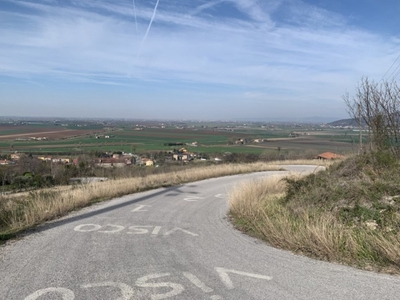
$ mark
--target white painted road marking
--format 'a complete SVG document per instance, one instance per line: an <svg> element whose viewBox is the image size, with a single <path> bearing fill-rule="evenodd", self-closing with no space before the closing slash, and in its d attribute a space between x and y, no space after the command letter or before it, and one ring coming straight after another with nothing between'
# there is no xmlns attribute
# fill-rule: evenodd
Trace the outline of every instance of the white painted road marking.
<svg viewBox="0 0 400 300"><path fill-rule="evenodd" d="M201 281L198 277L193 274L187 272L183 272L183 275L192 283L197 287L201 289L203 292L208 293L212 292L213 290L213 289L209 287L202 282Z"/></svg>
<svg viewBox="0 0 400 300"><path fill-rule="evenodd" d="M214 196L217 198L222 198L222 199L226 198L227 195L225 194L218 194Z"/></svg>
<svg viewBox="0 0 400 300"><path fill-rule="evenodd" d="M268 280L272 280L272 277L258 274L255 274L228 269L216 267L215 269L219 275L222 281L228 289L233 289L234 287L233 283L228 274L229 273L255 278L260 279Z"/></svg>
<svg viewBox="0 0 400 300"><path fill-rule="evenodd" d="M155 279L163 277L170 276L170 274L168 273L164 273L160 274L154 274L145 276L138 279L137 278L136 285L138 285L136 286L148 288L146 287L154 288L167 287L172 288L172 290L164 294L152 294L150 299L154 300L165 299L180 294L184 291L184 287L181 285L176 283L168 282L147 283L148 280Z"/></svg>
<svg viewBox="0 0 400 300"><path fill-rule="evenodd" d="M164 236L167 236L177 231L180 231L187 234L194 236L198 236L198 234L191 232L187 230L181 228L175 227L175 228L171 230L164 233Z"/></svg>
<svg viewBox="0 0 400 300"><path fill-rule="evenodd" d="M100 230L97 232L108 233L116 233L121 231L125 229L125 227L118 225L113 225L109 224L103 227L106 227L104 228L110 227L108 228L113 228L115 229L107 230Z"/></svg>
<svg viewBox="0 0 400 300"><path fill-rule="evenodd" d="M182 293L185 289L181 284L172 282L147 282L172 275L169 273L157 273L144 276L137 279L134 286L141 288L149 288L154 289L161 288L165 292L167 287L169 291L163 294L156 294L145 292L146 295L149 295L152 300L164 299L173 297ZM84 284L80 286L83 289L103 287L114 287L120 291L121 296L115 300L126 300L135 299L135 289L124 283L114 282L102 282L96 283ZM217 267L215 269L219 276L222 282L228 290L234 289L234 286L228 274L229 273L258 279L271 280L272 277L259 274L256 274ZM51 287L39 290L27 296L24 300L35 300L44 295L49 294L49 297L57 295L61 296L63 300L73 300L75 297L74 293L69 289L58 287ZM212 293L214 290L201 281L196 275L188 272L183 272L182 275L198 288L205 293ZM218 295L211 295L210 300L220 300L223 298ZM95 295L101 295L99 291Z"/></svg>
<svg viewBox="0 0 400 300"><path fill-rule="evenodd" d="M139 206L132 210L131 212L140 212L147 211L149 210L145 210L142 208L147 207L151 207L151 205L139 205Z"/></svg>
<svg viewBox="0 0 400 300"><path fill-rule="evenodd" d="M73 300L75 297L74 293L70 290L65 288L57 287L51 287L43 289L42 289L35 292L25 298L25 300L35 300L42 296L42 295L49 294L53 294L53 295L57 294L61 296L63 300Z"/></svg>
<svg viewBox="0 0 400 300"><path fill-rule="evenodd" d="M110 282L101 282L103 283L98 283L81 285L82 288L86 288L105 287L115 287L119 289L121 291L122 297L117 298L116 300L130 300L134 295L134 291L131 287L126 284L122 283Z"/></svg>
<svg viewBox="0 0 400 300"><path fill-rule="evenodd" d="M162 227L160 226L155 226L155 227L152 233L151 232L152 237L155 237L160 231Z"/></svg>
<svg viewBox="0 0 400 300"><path fill-rule="evenodd" d="M138 235L142 234L146 234L150 231L149 230L144 228L151 228L154 226L131 226L127 229L129 230L133 230L136 232L126 232L129 234L133 234Z"/></svg>
<svg viewBox="0 0 400 300"><path fill-rule="evenodd" d="M96 224L82 224L74 227L74 231L81 232L95 232L109 234L116 234L120 233L125 230L128 230L124 233L134 235L142 235L151 234L151 237L155 237L159 235L162 229L162 226L146 225L136 225L127 227L119 225L108 224L103 226ZM183 229L178 227L173 228L173 229L165 231L162 235L165 236L169 236L177 232L179 232L190 235L195 237L199 236L199 235L188 230Z"/></svg>
<svg viewBox="0 0 400 300"><path fill-rule="evenodd" d="M83 232L90 232L99 230L102 226L95 224L83 224L76 226L74 229L74 231ZM89 227L89 229L84 229L85 227Z"/></svg>

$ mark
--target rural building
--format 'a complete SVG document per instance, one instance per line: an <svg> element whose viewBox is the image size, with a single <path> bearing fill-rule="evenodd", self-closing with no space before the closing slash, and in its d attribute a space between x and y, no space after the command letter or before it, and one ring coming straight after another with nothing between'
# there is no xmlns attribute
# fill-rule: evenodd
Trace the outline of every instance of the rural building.
<svg viewBox="0 0 400 300"><path fill-rule="evenodd" d="M344 158L344 156L331 152L325 152L320 154L315 158L325 160L340 159Z"/></svg>
<svg viewBox="0 0 400 300"><path fill-rule="evenodd" d="M7 165L11 163L9 160L5 159L6 160L0 160L0 165Z"/></svg>
<svg viewBox="0 0 400 300"><path fill-rule="evenodd" d="M246 143L246 140L242 138L238 139L235 141L235 144L241 144L242 145Z"/></svg>
<svg viewBox="0 0 400 300"><path fill-rule="evenodd" d="M254 139L254 143L260 143L265 142L265 140L260 138L258 139Z"/></svg>
<svg viewBox="0 0 400 300"><path fill-rule="evenodd" d="M188 153L177 153L173 154L173 160L180 161L187 161L191 159L191 155Z"/></svg>
<svg viewBox="0 0 400 300"><path fill-rule="evenodd" d="M146 165L147 166L152 166L154 165L154 161L148 158L141 158L142 164Z"/></svg>
<svg viewBox="0 0 400 300"><path fill-rule="evenodd" d="M128 166L132 164L131 160L127 159L106 158L105 158L95 158L94 161L95 166L107 168L116 167L121 167Z"/></svg>
<svg viewBox="0 0 400 300"><path fill-rule="evenodd" d="M48 161L52 161L52 157L50 156L40 156L36 158L40 159L38 160Z"/></svg>
<svg viewBox="0 0 400 300"><path fill-rule="evenodd" d="M15 161L20 159L21 158L21 154L17 153L13 153L15 154L11 154L11 160L14 160Z"/></svg>
<svg viewBox="0 0 400 300"><path fill-rule="evenodd" d="M54 158L50 156L38 156L37 158L40 160L48 162L58 163L62 163L67 164L71 163L71 159L69 158Z"/></svg>
<svg viewBox="0 0 400 300"><path fill-rule="evenodd" d="M187 143L186 145L196 147L198 146L198 142L196 141L195 141L191 143Z"/></svg>
<svg viewBox="0 0 400 300"><path fill-rule="evenodd" d="M51 161L54 163L62 163L67 164L71 163L71 159L69 158L53 158Z"/></svg>

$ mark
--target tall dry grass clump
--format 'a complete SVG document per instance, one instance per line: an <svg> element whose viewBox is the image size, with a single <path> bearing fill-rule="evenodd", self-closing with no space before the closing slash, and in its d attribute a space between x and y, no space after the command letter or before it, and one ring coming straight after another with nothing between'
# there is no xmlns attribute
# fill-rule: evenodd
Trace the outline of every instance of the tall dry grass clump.
<svg viewBox="0 0 400 300"><path fill-rule="evenodd" d="M21 231L44 222L64 215L72 211L86 206L96 202L155 188L177 185L184 183L210 178L228 175L281 169L281 167L270 163L257 162L249 164L224 164L185 169L178 172L154 174L142 177L127 178L80 185L67 186L45 189L6 196L0 196L0 240L6 240Z"/></svg>
<svg viewBox="0 0 400 300"><path fill-rule="evenodd" d="M390 273L400 273L400 188L398 184L400 175L396 168L373 168L363 160L370 158L354 158L331 167L326 171L300 177L277 178L273 177L245 183L235 188L230 195L230 216L238 228L269 243L274 246L325 260L343 263L361 268L377 270Z"/></svg>

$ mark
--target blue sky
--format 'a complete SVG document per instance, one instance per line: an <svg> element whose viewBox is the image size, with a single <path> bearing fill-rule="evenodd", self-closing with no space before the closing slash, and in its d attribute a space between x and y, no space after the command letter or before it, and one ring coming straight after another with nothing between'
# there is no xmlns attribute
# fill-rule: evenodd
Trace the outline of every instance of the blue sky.
<svg viewBox="0 0 400 300"><path fill-rule="evenodd" d="M348 117L342 97L346 92L353 93L356 85L363 75L379 81L400 54L400 1L393 0L159 0L0 0L0 116L75 117L104 118L225 120L238 119L282 120L317 116L343 119ZM392 72L400 64L398 60L384 79L400 78L400 73Z"/></svg>

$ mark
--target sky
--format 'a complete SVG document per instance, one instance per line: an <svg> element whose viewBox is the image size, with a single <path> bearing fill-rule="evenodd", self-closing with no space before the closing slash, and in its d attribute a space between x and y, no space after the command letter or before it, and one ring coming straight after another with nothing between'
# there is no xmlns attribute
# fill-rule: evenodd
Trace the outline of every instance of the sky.
<svg viewBox="0 0 400 300"><path fill-rule="evenodd" d="M318 116L331 119L349 118L342 96L347 93L353 96L357 84L365 75L374 81L400 79L400 1L394 0L119 0L0 0L0 116L155 119L170 120L292 120Z"/></svg>

